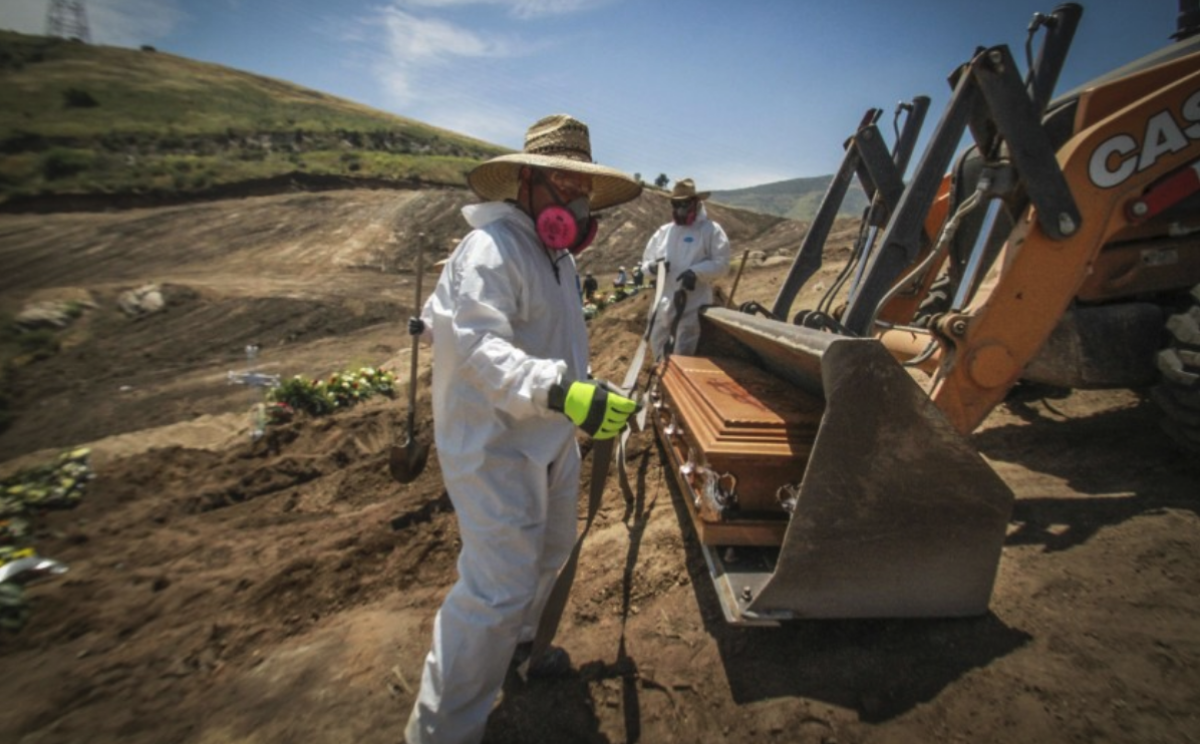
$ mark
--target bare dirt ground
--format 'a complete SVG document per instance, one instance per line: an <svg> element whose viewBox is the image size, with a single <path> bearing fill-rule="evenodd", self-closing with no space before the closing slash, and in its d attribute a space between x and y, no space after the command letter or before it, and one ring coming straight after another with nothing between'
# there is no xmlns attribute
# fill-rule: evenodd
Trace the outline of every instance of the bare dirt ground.
<svg viewBox="0 0 1200 744"><path fill-rule="evenodd" d="M386 477L386 449L401 432L405 403L380 398L328 417L276 426L257 444L248 435L254 393L227 382L227 371L244 369L244 345L259 343L264 373L319 375L368 364L386 364L406 377L414 237L423 231L434 255L465 230L456 210L468 197L458 192L339 192L288 195L116 213L0 216L0 309L12 312L37 298L88 297L98 305L63 334L63 350L14 374L15 422L0 438L0 474L78 443L92 446L96 477L76 510L47 513L38 551L71 566L66 576L29 586L34 616L20 635L0 636L0 742L397 742L401 737L436 610L455 576L456 524L442 490L435 452L423 476L405 487ZM726 626L699 551L649 433L634 437L629 466L636 498L627 505L615 481L584 549L580 573L557 640L571 653L576 672L561 682L509 683L488 727L487 742L1188 742L1200 740L1200 531L1196 470L1158 430L1155 409L1139 391L1073 392L1021 387L989 417L972 441L1018 495L989 614L966 620L801 621L775 629ZM635 348L649 299L644 293L610 309L590 325L594 365L599 376L619 378ZM588 265L608 273L631 259L666 213L650 201L609 219ZM735 250L795 248L798 227L728 214ZM166 286L166 310L131 320L114 306L118 292L151 282ZM736 298L770 301L787 264L747 268ZM421 357L420 411L428 412L428 362ZM427 414L420 417L422 438L432 436Z"/></svg>

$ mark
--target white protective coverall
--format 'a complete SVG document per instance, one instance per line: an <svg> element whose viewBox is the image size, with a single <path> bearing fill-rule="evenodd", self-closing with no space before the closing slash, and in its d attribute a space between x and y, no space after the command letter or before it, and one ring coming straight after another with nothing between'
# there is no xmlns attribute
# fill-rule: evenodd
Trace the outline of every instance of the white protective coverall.
<svg viewBox="0 0 1200 744"><path fill-rule="evenodd" d="M459 576L434 620L432 647L424 663L420 690L405 735L409 744L479 742L517 643L533 639L538 619L550 589L575 540L580 459L573 422L547 406L547 391L554 382L586 379L588 344L572 255L562 252L557 276L528 216L510 203L492 202L464 207L463 214L474 229L455 249L428 304L433 323L433 407L436 445L446 488L456 511L462 545L457 567Z"/></svg>
<svg viewBox="0 0 1200 744"><path fill-rule="evenodd" d="M699 339L700 331L698 311L701 306L713 303L712 283L728 272L730 261L730 243L722 227L709 219L702 203L697 206L697 215L692 225L678 225L673 222L661 226L648 241L642 260L643 269L649 275L657 275L658 261L665 261L670 265L657 307L650 307L650 316L654 321L649 342L655 360L661 360L674 320L673 296L683 285L678 279L682 273L690 269L697 278L695 290L687 292L687 301L677 329L674 353L689 355L695 352Z"/></svg>

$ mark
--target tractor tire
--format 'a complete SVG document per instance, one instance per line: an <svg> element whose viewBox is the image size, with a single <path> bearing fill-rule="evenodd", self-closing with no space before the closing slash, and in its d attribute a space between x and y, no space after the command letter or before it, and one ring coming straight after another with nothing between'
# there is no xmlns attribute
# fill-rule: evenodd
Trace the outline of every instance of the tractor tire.
<svg viewBox="0 0 1200 744"><path fill-rule="evenodd" d="M1164 413L1163 428L1185 452L1200 454L1200 284L1190 292L1192 304L1185 312L1170 316L1166 325L1168 339L1166 348L1159 351L1156 362L1161 375L1160 383L1152 392L1152 397Z"/></svg>

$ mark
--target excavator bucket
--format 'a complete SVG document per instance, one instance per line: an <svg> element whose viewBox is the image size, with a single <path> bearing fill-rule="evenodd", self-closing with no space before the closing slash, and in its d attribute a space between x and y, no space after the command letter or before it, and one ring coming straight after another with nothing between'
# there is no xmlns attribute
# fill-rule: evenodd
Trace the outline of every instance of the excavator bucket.
<svg viewBox="0 0 1200 744"><path fill-rule="evenodd" d="M734 624L775 624L783 620L807 618L966 616L986 613L1013 501L1012 492L877 339L839 336L720 308L708 308L702 315L702 341L696 357L670 357L654 395L653 417L700 540L727 621Z"/></svg>
<svg viewBox="0 0 1200 744"><path fill-rule="evenodd" d="M913 174L904 174L927 101L915 99L891 153L884 145L873 109L846 142L844 158L770 309L751 301L737 311L710 307L701 314L701 342L693 356L672 356L657 369L652 412L729 623L772 624L795 618L963 616L986 613L1014 497L967 439L1020 377L1091 387L1143 384L1158 379L1172 425L1186 420L1175 401L1195 392L1194 376L1174 374L1185 364L1149 366L1161 341L1161 318L1193 305L1196 261L1181 225L1192 225L1200 182L1196 148L1179 122L1194 122L1200 75L1199 13L1181 13L1178 41L1053 100L1053 91L1083 9L1067 2L1030 22L1025 75L1007 46L981 47L949 76L954 90ZM851 179L856 176L870 201L853 248L815 307L794 312L799 292L819 270ZM1169 346L1156 356L1169 361L1190 352L1168 320ZM1045 32L1037 58L1031 54L1033 34Z"/></svg>

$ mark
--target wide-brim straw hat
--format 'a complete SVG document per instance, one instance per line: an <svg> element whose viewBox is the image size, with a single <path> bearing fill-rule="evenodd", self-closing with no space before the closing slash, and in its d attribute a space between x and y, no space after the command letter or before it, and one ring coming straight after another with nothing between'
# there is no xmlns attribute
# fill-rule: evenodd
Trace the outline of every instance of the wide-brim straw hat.
<svg viewBox="0 0 1200 744"><path fill-rule="evenodd" d="M471 189L483 199L491 201L514 200L518 195L520 167L525 166L569 171L592 176L593 190L590 200L590 208L597 211L629 201L639 196L643 187L630 176L615 169L592 162L589 132L586 124L566 114L556 114L544 118L532 125L527 132L523 151L496 157L479 165L468 174L467 181Z"/></svg>
<svg viewBox="0 0 1200 744"><path fill-rule="evenodd" d="M693 179L689 178L685 178L676 182L671 193L670 199L677 200L695 198L699 200L707 200L712 192L697 192Z"/></svg>

